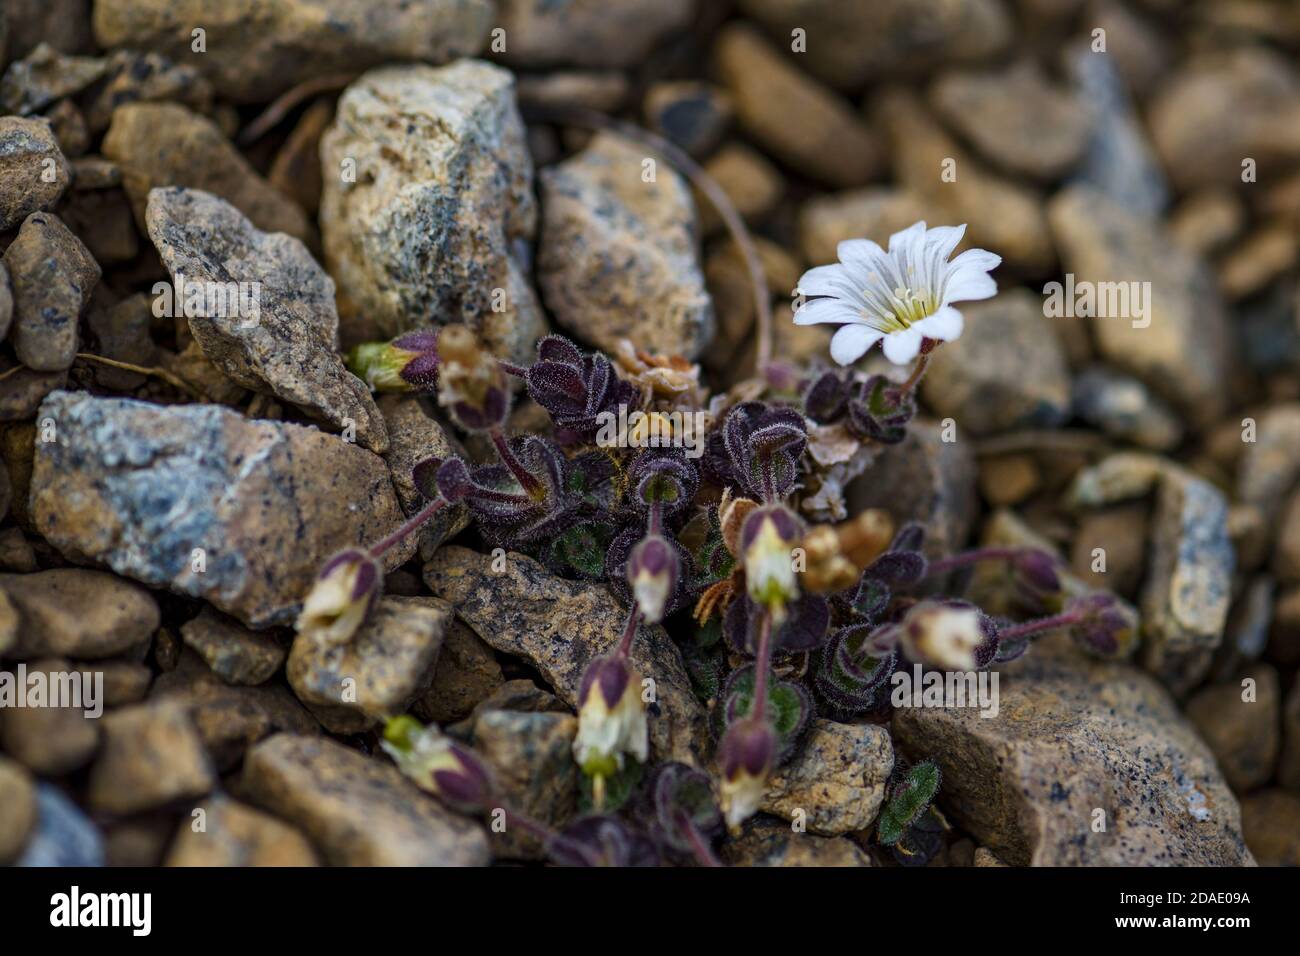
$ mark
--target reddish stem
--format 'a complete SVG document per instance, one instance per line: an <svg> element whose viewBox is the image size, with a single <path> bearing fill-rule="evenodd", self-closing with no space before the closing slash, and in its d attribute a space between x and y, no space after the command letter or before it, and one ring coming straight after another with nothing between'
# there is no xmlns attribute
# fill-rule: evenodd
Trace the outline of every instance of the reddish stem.
<svg viewBox="0 0 1300 956"><path fill-rule="evenodd" d="M723 866L688 814L684 811L679 810L677 816L679 825L685 833L690 844L693 854L702 867L719 867Z"/></svg>
<svg viewBox="0 0 1300 956"><path fill-rule="evenodd" d="M1002 560L1011 561L1020 557L1026 552L1024 547L991 547L974 549L929 563L927 575L935 575L944 573L985 560Z"/></svg>
<svg viewBox="0 0 1300 956"><path fill-rule="evenodd" d="M759 643L756 656L756 669L752 715L756 720L762 720L766 713L768 673L770 665L772 620L771 611L764 609L760 620L759 631Z"/></svg>
<svg viewBox="0 0 1300 956"><path fill-rule="evenodd" d="M1078 623L1085 618L1085 613L1078 611L1067 611L1062 613L1025 622L1000 630L1000 640L1013 640L1029 637Z"/></svg>
<svg viewBox="0 0 1300 956"><path fill-rule="evenodd" d="M617 655L623 658L627 658L630 652L633 641L636 636L641 615L639 608L634 606L629 614L628 619L616 650Z"/></svg>
<svg viewBox="0 0 1300 956"><path fill-rule="evenodd" d="M425 523L449 503L445 499L439 498L432 501L393 532L369 549L370 555L375 558L379 558L387 551Z"/></svg>
<svg viewBox="0 0 1300 956"><path fill-rule="evenodd" d="M510 471L520 485L533 500L540 500L544 495L544 490L540 481L526 469L514 454L500 428L495 426L489 432L491 439L501 461Z"/></svg>

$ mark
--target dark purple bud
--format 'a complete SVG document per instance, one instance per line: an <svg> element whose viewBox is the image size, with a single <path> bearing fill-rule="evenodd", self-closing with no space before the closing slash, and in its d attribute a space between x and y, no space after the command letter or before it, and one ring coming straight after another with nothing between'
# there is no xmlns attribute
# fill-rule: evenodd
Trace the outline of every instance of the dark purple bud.
<svg viewBox="0 0 1300 956"><path fill-rule="evenodd" d="M906 426L914 416L916 411L915 400L911 392L906 392L880 375L873 375L859 386L855 395L848 401L847 408L849 430L860 437L886 444L894 444L902 441L905 435Z"/></svg>
<svg viewBox="0 0 1300 956"><path fill-rule="evenodd" d="M676 595L678 583L681 578L681 561L678 551L661 535L650 535L640 541L633 550L627 564L627 581L639 609L647 622L652 624L660 623Z"/></svg>

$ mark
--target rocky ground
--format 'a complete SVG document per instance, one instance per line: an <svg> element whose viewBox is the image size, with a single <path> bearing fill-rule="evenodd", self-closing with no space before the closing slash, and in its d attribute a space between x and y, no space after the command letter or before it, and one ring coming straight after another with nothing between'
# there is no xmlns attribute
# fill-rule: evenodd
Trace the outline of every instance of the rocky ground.
<svg viewBox="0 0 1300 956"><path fill-rule="evenodd" d="M1003 671L999 718L954 709L900 709L890 723L815 721L797 758L779 770L758 815L717 849L733 865L894 865L869 839L896 757L933 756L944 773L938 805L950 826L934 865L1300 864L1300 129L1300 12L1288 0L570 0L273 0L8 0L0 23L0 669L104 674L104 716L57 708L0 708L0 863L154 865L481 864L542 858L527 834L498 834L420 792L377 748L378 716L411 711L475 747L519 807L553 827L572 821L586 799L571 753L582 667L617 638L626 614L604 585L563 579L519 555L500 573L458 508L388 555L387 591L357 638L340 649L294 638L291 626L322 561L342 546L380 539L420 506L410 467L463 441L416 396L375 396L343 363L348 347L447 321L469 324L498 356L525 363L548 328L612 352L627 337L645 351L696 360L715 390L751 374L755 315L744 265L717 212L662 158L626 136L525 119L574 106L625 117L677 143L718 182L755 235L775 307L776 355L795 366L825 361L827 328L790 323L792 290L805 268L832 262L841 239L886 237L915 221L969 225L968 242L1003 256L998 297L966 308L966 335L938 351L922 387L923 415L822 518L878 507L925 523L933 548L1032 543L1060 554L1080 583L1117 592L1142 614L1142 643L1132 662L1099 662L1052 638ZM715 744L676 645L657 627L633 652L658 681L652 753L708 768ZM1044 285L1149 282L1140 317L1051 316ZM187 319L157 291L180 282L257 284L260 318ZM514 424L529 428L537 409L521 401Z"/></svg>

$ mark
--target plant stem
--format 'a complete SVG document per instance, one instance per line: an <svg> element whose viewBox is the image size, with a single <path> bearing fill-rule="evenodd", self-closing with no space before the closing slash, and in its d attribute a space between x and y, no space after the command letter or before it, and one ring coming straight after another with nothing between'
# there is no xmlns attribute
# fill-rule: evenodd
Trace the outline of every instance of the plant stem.
<svg viewBox="0 0 1300 956"><path fill-rule="evenodd" d="M648 526L648 535L658 535L662 534L662 503L656 499L651 505Z"/></svg>
<svg viewBox="0 0 1300 956"><path fill-rule="evenodd" d="M1015 640L1027 637L1032 637L1047 632L1075 624L1084 619L1085 614L1077 610L1066 612L1021 623L1001 630L999 636L1001 640Z"/></svg>
<svg viewBox="0 0 1300 956"><path fill-rule="evenodd" d="M512 451L504 435L499 427L493 427L489 432L490 437L501 461L510 471L520 485L533 500L541 500L545 493L540 481L525 468Z"/></svg>
<svg viewBox="0 0 1300 956"><path fill-rule="evenodd" d="M448 503L443 497L433 500L416 514L410 518L392 533L370 548L371 557L379 558L387 551L425 523Z"/></svg>
<svg viewBox="0 0 1300 956"><path fill-rule="evenodd" d="M986 560L1014 560L1022 555L1026 549L1021 547L1003 546L996 546L969 550L929 563L927 575L937 575Z"/></svg>
<svg viewBox="0 0 1300 956"><path fill-rule="evenodd" d="M628 619L616 650L616 654L624 659L628 657L634 639L637 633L641 614L639 609L634 605L629 614Z"/></svg>
<svg viewBox="0 0 1300 956"><path fill-rule="evenodd" d="M677 816L678 824L685 833L691 846L692 852L702 867L719 867L723 866L688 814L684 811L679 810Z"/></svg>
<svg viewBox="0 0 1300 956"><path fill-rule="evenodd" d="M925 372L928 366L929 360L929 353L922 353L918 358L909 376L900 387L900 390L905 393L913 391L919 383Z"/></svg>
<svg viewBox="0 0 1300 956"><path fill-rule="evenodd" d="M180 391L201 402L206 400L204 396L194 388L172 373L160 367L147 367L108 358L90 353L79 352L74 354L77 360L85 361L161 379ZM23 366L17 366L4 375L10 374Z"/></svg>
<svg viewBox="0 0 1300 956"><path fill-rule="evenodd" d="M772 616L769 610L763 609L759 627L759 642L756 655L756 667L752 716L759 721L765 717L767 697L768 672L770 667Z"/></svg>

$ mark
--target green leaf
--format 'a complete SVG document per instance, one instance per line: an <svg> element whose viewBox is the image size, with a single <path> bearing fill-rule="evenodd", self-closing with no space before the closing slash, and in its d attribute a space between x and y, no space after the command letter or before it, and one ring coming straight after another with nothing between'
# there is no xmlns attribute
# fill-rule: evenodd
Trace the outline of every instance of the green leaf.
<svg viewBox="0 0 1300 956"><path fill-rule="evenodd" d="M925 760L911 767L893 787L890 798L881 814L878 826L878 838L883 845L894 845L904 837L916 821L927 811L938 792L941 782L941 774L938 766L933 760Z"/></svg>
<svg viewBox="0 0 1300 956"><path fill-rule="evenodd" d="M644 772L643 765L630 759L619 772L605 779L605 796L603 809L598 811L594 804L592 788L592 778L584 774L578 774L580 790L578 801L580 815L593 812L614 813L626 803L640 785Z"/></svg>

